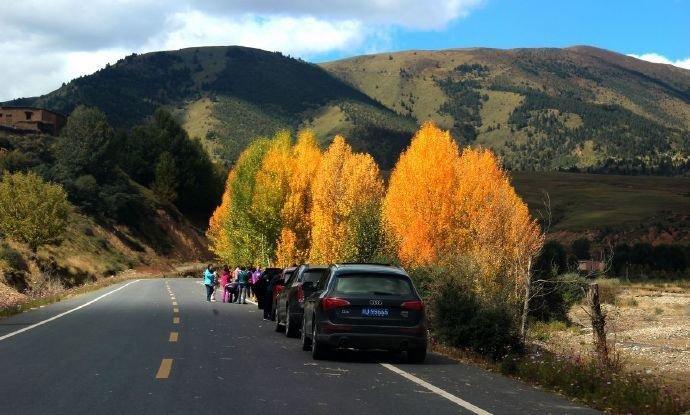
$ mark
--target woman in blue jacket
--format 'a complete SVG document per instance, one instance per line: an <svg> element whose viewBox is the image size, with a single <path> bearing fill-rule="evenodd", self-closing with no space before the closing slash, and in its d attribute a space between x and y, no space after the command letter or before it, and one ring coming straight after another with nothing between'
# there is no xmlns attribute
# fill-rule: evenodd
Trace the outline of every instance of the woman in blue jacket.
<svg viewBox="0 0 690 415"><path fill-rule="evenodd" d="M204 284L206 288L206 293L207 301L211 302L211 298L214 290L215 282L215 276L214 269L210 263L204 271Z"/></svg>

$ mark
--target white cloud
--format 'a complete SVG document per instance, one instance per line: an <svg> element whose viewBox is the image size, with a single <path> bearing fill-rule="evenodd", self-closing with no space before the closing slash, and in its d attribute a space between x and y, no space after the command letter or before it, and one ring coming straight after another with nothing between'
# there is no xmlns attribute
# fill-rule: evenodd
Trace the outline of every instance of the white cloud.
<svg viewBox="0 0 690 415"><path fill-rule="evenodd" d="M322 20L312 17L269 16L263 17L251 15L229 18L210 16L197 11L177 13L170 18L169 23L172 29L150 43L149 49L175 49L203 45L226 45L231 44L255 47L268 50L275 50L299 56L307 56L337 50L343 51L352 50L362 45L367 37L366 30L361 22L355 20L333 21Z"/></svg>
<svg viewBox="0 0 690 415"><path fill-rule="evenodd" d="M647 53L639 55L633 54L628 54L628 56L647 61L654 63L668 64L671 65L686 69L690 69L690 57L683 59L676 60L672 60L662 55L655 53Z"/></svg>
<svg viewBox="0 0 690 415"><path fill-rule="evenodd" d="M310 0L64 0L21 0L3 10L0 16L2 58L0 62L0 101L18 97L44 94L81 75L88 74L128 54L194 46L217 45L240 45L280 51L307 59L330 53L353 53L380 51L389 45L394 28L419 31L442 29L449 23L468 14L486 0L332 0L328 1Z"/></svg>

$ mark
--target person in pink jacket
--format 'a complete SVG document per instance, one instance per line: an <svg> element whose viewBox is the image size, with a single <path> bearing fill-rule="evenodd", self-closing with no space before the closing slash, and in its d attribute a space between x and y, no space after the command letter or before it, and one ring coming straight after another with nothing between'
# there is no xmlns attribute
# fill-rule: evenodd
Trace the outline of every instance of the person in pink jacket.
<svg viewBox="0 0 690 415"><path fill-rule="evenodd" d="M231 274L227 265L226 264L221 272L220 277L220 286L223 291L222 302L226 303L227 302L231 301L231 298L227 298L231 295L228 289L228 286L231 281Z"/></svg>

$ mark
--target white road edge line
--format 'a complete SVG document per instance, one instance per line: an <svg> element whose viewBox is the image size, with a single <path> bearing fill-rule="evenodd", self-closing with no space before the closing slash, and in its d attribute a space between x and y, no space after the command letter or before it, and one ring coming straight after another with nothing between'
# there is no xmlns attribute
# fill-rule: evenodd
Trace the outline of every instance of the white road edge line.
<svg viewBox="0 0 690 415"><path fill-rule="evenodd" d="M120 287L106 293L86 303L49 318L47 319L15 331L2 336L0 336L0 342L14 336L22 333L42 325L57 319L78 310L96 302L103 298L116 292L140 280L134 280Z"/></svg>
<svg viewBox="0 0 690 415"><path fill-rule="evenodd" d="M442 397L447 399L468 410L478 415L492 415L491 413L480 408L468 402L417 377L409 373L390 364L384 363L380 363L380 365L393 372L417 384Z"/></svg>

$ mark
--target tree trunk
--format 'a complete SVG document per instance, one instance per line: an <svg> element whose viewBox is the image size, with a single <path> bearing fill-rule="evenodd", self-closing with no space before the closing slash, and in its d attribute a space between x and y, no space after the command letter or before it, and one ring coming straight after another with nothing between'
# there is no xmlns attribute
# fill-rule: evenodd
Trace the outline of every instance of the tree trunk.
<svg viewBox="0 0 690 415"><path fill-rule="evenodd" d="M527 322L529 309L529 304L531 293L531 259L528 260L527 270L525 278L525 290L524 297L522 314L521 318L520 333L521 339L524 341L526 337Z"/></svg>
<svg viewBox="0 0 690 415"><path fill-rule="evenodd" d="M594 349L597 360L601 366L608 367L610 363L608 353L608 348L606 339L605 324L605 317L602 312L599 297L599 289L598 284L593 283L588 286L587 298L590 308L590 314L593 332Z"/></svg>

